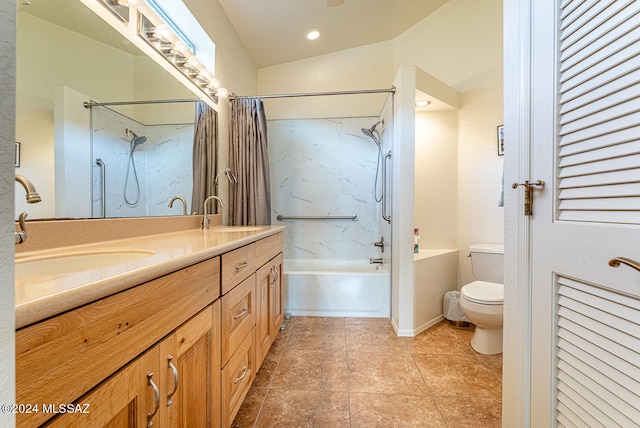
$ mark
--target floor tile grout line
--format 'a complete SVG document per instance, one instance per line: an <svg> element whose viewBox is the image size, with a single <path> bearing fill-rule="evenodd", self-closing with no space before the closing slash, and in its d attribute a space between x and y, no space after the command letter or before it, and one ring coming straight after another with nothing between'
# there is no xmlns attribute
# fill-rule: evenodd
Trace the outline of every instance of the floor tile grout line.
<svg viewBox="0 0 640 428"><path fill-rule="evenodd" d="M418 371L427 390L427 394L407 394L428 397L436 407L442 421L447 428L451 425L444 418L442 405L449 396L437 396L428 383L416 360L418 356L429 355L445 357L453 354L438 352L424 354L424 353L413 352L413 345L418 334L406 349L389 349L385 351L374 351L374 352L350 349L348 345L349 341L347 334L348 330L346 318L342 318L343 347L347 366L347 399L349 426L352 426L351 402L353 394L358 392L352 391L351 358L355 358L362 353L371 354L382 353L390 355L411 355L411 360ZM490 357L484 358L469 346L468 341L469 337L454 331L452 338L455 342L464 344L469 353L455 354L471 363L492 373L500 386L502 385L502 379L496 371L503 362L497 357ZM290 330L275 361L275 367L266 387L266 391L256 415L253 427L258 427L267 399L272 392L274 380L282 362L283 355L292 350L291 338L295 336L295 322ZM297 331L302 335L307 328L322 335L328 330L334 331L329 321L321 321L314 326L315 319L307 324L300 322L301 331ZM400 395L408 395L404 393L383 393L363 391L359 393L389 396ZM502 400L488 397L484 397L485 401L502 404ZM367 328L366 320L353 325L355 326ZM338 351L332 349L326 351L334 354ZM373 323L372 327L377 327L378 323ZM308 391L303 387L303 391Z"/></svg>

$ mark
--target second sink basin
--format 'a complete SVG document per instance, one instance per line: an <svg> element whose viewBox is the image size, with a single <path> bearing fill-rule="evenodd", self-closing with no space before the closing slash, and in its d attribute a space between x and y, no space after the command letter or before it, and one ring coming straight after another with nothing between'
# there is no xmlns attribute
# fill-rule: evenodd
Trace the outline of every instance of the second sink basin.
<svg viewBox="0 0 640 428"><path fill-rule="evenodd" d="M59 275L128 263L148 257L154 254L154 251L148 250L126 249L119 250L114 248L113 250L105 250L81 252L69 252L21 258L17 257L15 263L15 275L16 279L20 278L46 276Z"/></svg>

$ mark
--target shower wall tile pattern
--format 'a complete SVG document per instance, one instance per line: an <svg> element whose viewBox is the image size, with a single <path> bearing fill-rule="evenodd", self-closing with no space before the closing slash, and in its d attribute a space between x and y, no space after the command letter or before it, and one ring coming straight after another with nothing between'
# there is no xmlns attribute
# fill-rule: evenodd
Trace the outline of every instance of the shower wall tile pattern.
<svg viewBox="0 0 640 428"><path fill-rule="evenodd" d="M179 202L172 209L167 206L173 196L183 196L190 204L192 185L192 150L194 126L191 124L146 126L108 109L93 108L93 156L92 171L93 193L93 217L100 217L102 212L100 169L94 161L99 158L104 162L106 169L106 217L128 217L174 215L182 215L182 208ZM147 141L137 147L133 155L136 167L140 188L140 198L138 203L131 207L126 204L123 195L127 166L129 161L130 139L124 131L128 128L140 136L147 136ZM135 178L131 167L129 174L127 194L130 201L135 199ZM190 206L188 212L192 211Z"/></svg>
<svg viewBox="0 0 640 428"><path fill-rule="evenodd" d="M380 239L380 204L374 201L374 187L378 150L373 140L362 134L361 128L368 128L378 119L374 118L347 118L343 119L318 119L272 120L268 122L268 133L273 225L285 225L284 240L285 258L302 259L363 259L380 256L379 251L373 244ZM276 220L278 214L285 216L358 216L358 220Z"/></svg>

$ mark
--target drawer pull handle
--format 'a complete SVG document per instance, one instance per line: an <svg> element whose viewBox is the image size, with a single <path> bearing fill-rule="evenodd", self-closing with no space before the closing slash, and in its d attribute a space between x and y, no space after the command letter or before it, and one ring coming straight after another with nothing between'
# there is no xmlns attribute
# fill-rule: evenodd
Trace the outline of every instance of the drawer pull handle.
<svg viewBox="0 0 640 428"><path fill-rule="evenodd" d="M174 356L170 355L167 357L168 363L168 368L172 369L174 380L174 386L173 391L167 394L167 406L171 406L173 404L172 399L172 397L177 391L179 383L179 376L178 371L176 367L172 362L173 357Z"/></svg>
<svg viewBox="0 0 640 428"><path fill-rule="evenodd" d="M234 320L242 317L247 314L248 311L246 307L244 307L241 312L235 315L234 316L233 318Z"/></svg>
<svg viewBox="0 0 640 428"><path fill-rule="evenodd" d="M246 261L241 264L236 266L235 269L238 270L239 270L243 268L248 266L248 261Z"/></svg>
<svg viewBox="0 0 640 428"><path fill-rule="evenodd" d="M242 369L242 373L238 378L234 379L234 384L236 384L240 381L245 378L248 372L248 367L245 365Z"/></svg>
<svg viewBox="0 0 640 428"><path fill-rule="evenodd" d="M152 381L153 372L147 373L148 385L153 388L154 393L155 397L155 408L153 412L147 415L147 428L153 427L153 423L152 419L158 411L160 406L160 392L156 384Z"/></svg>

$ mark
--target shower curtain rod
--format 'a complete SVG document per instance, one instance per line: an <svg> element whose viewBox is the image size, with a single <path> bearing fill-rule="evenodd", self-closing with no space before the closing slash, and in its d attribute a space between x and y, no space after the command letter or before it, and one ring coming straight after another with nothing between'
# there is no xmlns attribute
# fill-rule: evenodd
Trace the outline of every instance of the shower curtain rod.
<svg viewBox="0 0 640 428"><path fill-rule="evenodd" d="M319 93L302 93L280 94L254 95L244 96L230 95L228 99L257 99L280 98L305 97L320 96L345 95L371 94L380 93L395 93L396 89L393 85L393 87L386 89L355 90L349 91L317 92Z"/></svg>
<svg viewBox="0 0 640 428"><path fill-rule="evenodd" d="M169 99L167 100L157 100L135 101L106 102L102 103L94 102L95 101L84 102L83 105L85 108L89 108L97 106L108 106L129 105L152 104L177 103L184 103L193 102L191 103L202 101L201 99Z"/></svg>

